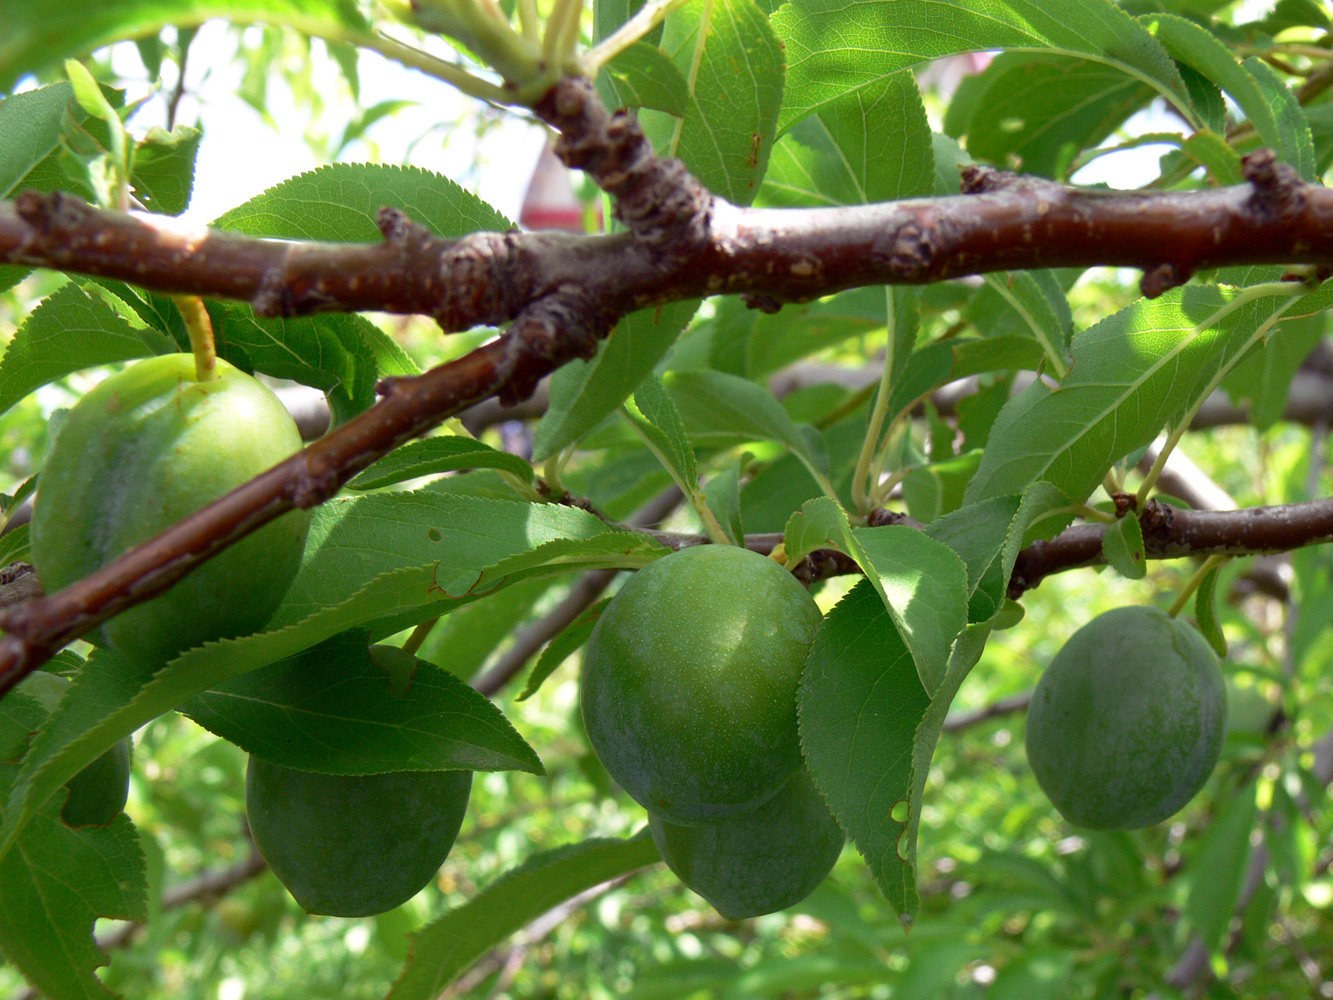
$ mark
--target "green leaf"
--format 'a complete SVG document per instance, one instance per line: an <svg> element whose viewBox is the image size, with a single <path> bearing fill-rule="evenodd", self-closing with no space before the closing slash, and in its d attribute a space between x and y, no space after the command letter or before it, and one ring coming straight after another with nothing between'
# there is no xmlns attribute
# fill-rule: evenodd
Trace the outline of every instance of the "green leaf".
<svg viewBox="0 0 1333 1000"><path fill-rule="evenodd" d="M923 523L927 524L960 507L967 484L975 473L981 457L980 450L973 450L962 455L918 467L909 472L902 482L903 498L910 516Z"/></svg>
<svg viewBox="0 0 1333 1000"><path fill-rule="evenodd" d="M967 105L968 121L960 123L946 118L946 130L955 135L967 134L967 151L975 158L1054 179L1066 178L1078 152L1098 145L1115 131L1123 121L1155 97L1154 89L1136 78L1102 62L1048 52L1012 52L998 55L972 85L982 90L976 100ZM956 116L964 105L955 98L949 109Z"/></svg>
<svg viewBox="0 0 1333 1000"><path fill-rule="evenodd" d="M73 100L73 87L67 82L61 82L32 91L13 95L0 102L0 197L9 197L35 168L59 149L64 115ZM76 121L86 119L86 112L78 109Z"/></svg>
<svg viewBox="0 0 1333 1000"><path fill-rule="evenodd" d="M979 657L990 627L973 625L961 636L933 701L923 689L907 647L869 581L856 587L825 617L806 665L798 702L802 748L817 786L869 865L882 891L905 924L910 924L918 908L915 873L916 835L929 763L949 705L958 686Z"/></svg>
<svg viewBox="0 0 1333 1000"><path fill-rule="evenodd" d="M994 425L982 463L965 496L966 503L1023 490L1029 483L1043 478L1061 489L1075 503L1087 498L1114 462L1147 443L1210 389L1214 378L1244 355L1260 322L1271 316L1274 308L1269 298L1230 306L1235 293L1218 287L1192 285L1132 305L1077 335L1072 342L1073 364L1057 391L1038 381L1006 403ZM1289 300L1279 299L1277 309L1288 308Z"/></svg>
<svg viewBox="0 0 1333 1000"><path fill-rule="evenodd" d="M591 361L576 360L562 367L551 377L549 406L534 432L533 460L543 462L577 440L617 409L662 358L698 307L698 300L691 300L638 311L622 320Z"/></svg>
<svg viewBox="0 0 1333 1000"><path fill-rule="evenodd" d="M888 76L874 93L859 91L825 105L818 113L802 121L778 142L764 180L761 200L765 205L810 207L870 203L931 193L935 185L932 137L914 75L906 70Z"/></svg>
<svg viewBox="0 0 1333 1000"><path fill-rule="evenodd" d="M1260 347L1240 361L1224 379L1221 385L1235 402L1250 400L1250 422L1260 431L1267 430L1281 419L1287 403L1292 379L1311 352L1324 336L1329 324L1328 313L1322 313L1283 320Z"/></svg>
<svg viewBox="0 0 1333 1000"><path fill-rule="evenodd" d="M0 535L0 567L5 567L17 561L31 561L29 542L29 524L23 524Z"/></svg>
<svg viewBox="0 0 1333 1000"><path fill-rule="evenodd" d="M851 91L876 91L890 74L923 61L961 52L999 48L1044 51L1080 56L1109 65L1146 83L1182 111L1192 108L1185 85L1170 58L1144 28L1107 0L1068 0L1056 6L1033 0L868 0L849 9L841 0L791 0L773 13L773 25L787 47L787 96L779 123L779 132Z"/></svg>
<svg viewBox="0 0 1333 1000"><path fill-rule="evenodd" d="M328 313L309 317L279 318L257 318L248 304L210 302L208 306L219 342L219 353L240 367L319 388L326 393L335 421L341 423L373 404L379 372L378 357L370 344L384 335L361 315Z"/></svg>
<svg viewBox="0 0 1333 1000"><path fill-rule="evenodd" d="M432 586L412 603L420 606L481 595L495 588L481 586L482 573L516 556L531 559L537 550L553 542L592 542L595 561L603 563L608 533L624 547L643 550L644 536L628 532L614 532L597 516L575 507L452 495L423 490L407 493L366 494L354 499L334 499L315 510L301 569L268 627L273 631L315 617L340 604L366 594L364 589L378 578L413 566L430 570ZM581 569L568 551L552 553L554 564L535 559L528 567L554 571L558 565ZM643 565L646 561L627 557L625 566ZM667 551L648 540L656 554Z"/></svg>
<svg viewBox="0 0 1333 1000"><path fill-rule="evenodd" d="M1295 166L1305 180L1314 178L1313 148L1308 128L1298 114L1294 116L1283 105L1294 101L1271 69L1257 59L1249 59L1242 65L1238 64L1230 49L1212 33L1190 20L1171 14L1149 14L1140 19L1172 56L1222 88L1234 99L1254 126L1263 143L1272 147L1283 161Z"/></svg>
<svg viewBox="0 0 1333 1000"><path fill-rule="evenodd" d="M442 472L479 468L494 468L506 471L530 483L536 474L531 465L519 456L497 450L474 439L461 436L435 436L411 442L398 448L363 471L347 485L351 490L371 490Z"/></svg>
<svg viewBox="0 0 1333 1000"><path fill-rule="evenodd" d="M1050 271L1025 271L985 275L984 280L1020 317L1022 330L1033 337L1041 347L1044 355L1057 370L1066 364L1070 337L1072 332L1072 316L1068 302L1061 287Z"/></svg>
<svg viewBox="0 0 1333 1000"><path fill-rule="evenodd" d="M680 117L685 117L690 103L688 83L675 65L661 50L645 42L636 42L605 65L596 82L599 94L610 108L630 108L645 107Z"/></svg>
<svg viewBox="0 0 1333 1000"><path fill-rule="evenodd" d="M626 402L626 414L671 475L673 480L686 496L696 496L698 492L698 475L695 455L679 412L659 380L650 374L637 388L632 398Z"/></svg>
<svg viewBox="0 0 1333 1000"><path fill-rule="evenodd" d="M375 164L333 164L290 178L224 214L213 223L214 228L273 238L343 242L379 242L383 238L375 222L381 206L396 208L441 237L456 237L477 231L505 231L517 227L502 214L448 178L417 168Z"/></svg>
<svg viewBox="0 0 1333 1000"><path fill-rule="evenodd" d="M177 125L170 133L155 125L137 145L131 181L134 193L149 211L176 216L188 207L194 180L195 162L202 135L200 129Z"/></svg>
<svg viewBox="0 0 1333 1000"><path fill-rule="evenodd" d="M1200 583L1195 596L1195 615L1200 632L1220 659L1225 659L1228 653L1228 646L1217 617L1215 592L1220 567L1215 566L1206 573Z"/></svg>
<svg viewBox="0 0 1333 1000"><path fill-rule="evenodd" d="M770 391L750 380L719 372L707 371L670 372L665 380L666 387L679 408L691 433L723 433L739 441L770 440L784 444L817 478L828 475L827 456L812 446Z"/></svg>
<svg viewBox="0 0 1333 1000"><path fill-rule="evenodd" d="M144 921L147 917L145 865L138 834L124 813L108 826L72 829L59 820L64 798L59 796L40 811L10 852L0 859L0 949L37 989L54 1000L109 1000L112 996L92 971L108 961L96 944L91 933L97 917ZM0 763L0 796L8 791L17 770L13 764Z"/></svg>
<svg viewBox="0 0 1333 1000"><path fill-rule="evenodd" d="M628 840L595 839L535 855L522 865L506 873L466 903L451 910L411 937L409 962L389 992L387 1000L431 1000L482 955L534 919L565 900L609 880L625 875L658 861L659 856L652 840L643 833Z"/></svg>
<svg viewBox="0 0 1333 1000"><path fill-rule="evenodd" d="M870 584L891 616L892 623L908 649L924 692L934 692L943 678L950 647L967 620L967 573L963 562L952 549L917 530L903 526L852 529L843 510L829 498L817 498L805 504L789 519L783 541L789 560L795 562L816 549L834 549L850 556L864 571Z"/></svg>
<svg viewBox="0 0 1333 1000"><path fill-rule="evenodd" d="M1251 850L1250 840L1256 813L1256 784L1252 781L1245 788L1224 797L1218 813L1205 832L1197 854L1188 865L1191 883L1186 909L1191 924L1210 953L1217 947L1232 916L1246 878L1247 863Z"/></svg>
<svg viewBox="0 0 1333 1000"><path fill-rule="evenodd" d="M464 681L472 680L484 664L532 612L534 607L558 580L555 576L541 576L513 584L450 611L433 628L418 654L421 658L437 664Z"/></svg>
<svg viewBox="0 0 1333 1000"><path fill-rule="evenodd" d="M1108 525L1102 537L1102 551L1107 563L1120 574L1128 579L1143 579L1146 575L1146 553L1140 524L1136 517L1128 515L1118 518L1113 524Z"/></svg>
<svg viewBox="0 0 1333 1000"><path fill-rule="evenodd" d="M284 767L329 774L373 774L404 770L518 770L545 773L535 753L489 700L447 671L419 659L404 691L370 655L364 632L340 634L289 659L237 677L190 699L182 708L194 721L252 754Z"/></svg>
<svg viewBox="0 0 1333 1000"><path fill-rule="evenodd" d="M119 40L154 34L169 23L189 27L218 16L241 23L252 22L291 26L308 33L338 35L348 29L365 31L368 27L353 0L216 0L202 5L191 0L119 0L114 4L89 5L80 0L45 0L40 4L6 3L4 31L0 33L0 90L8 90L19 76L41 68L58 58L84 53Z"/></svg>
<svg viewBox="0 0 1333 1000"><path fill-rule="evenodd" d="M951 547L963 560L967 570L968 620L975 623L992 621L1004 608L1009 579L1028 529L1046 514L1067 504L1067 499L1049 483L1037 482L1027 489L1022 496L1004 496L977 502L946 515L926 527L925 533Z"/></svg>
<svg viewBox="0 0 1333 1000"><path fill-rule="evenodd" d="M527 577L578 569L644 565L667 550L644 536L628 532L609 532L604 521L581 509L419 491L333 500L315 509L302 567L267 630L255 635L209 643L186 652L160 669L132 666L104 650L95 650L46 728L25 757L7 809L1 856L41 803L90 762L140 726L204 690L293 655L344 631L366 626L373 642L504 585ZM507 557L511 576L482 575ZM579 540L586 540L588 555L579 557ZM615 551L607 535L623 539Z"/></svg>
<svg viewBox="0 0 1333 1000"><path fill-rule="evenodd" d="M757 193L769 159L783 95L783 54L781 45L768 20L752 0L692 0L676 10L666 22L661 46L692 83L691 101L678 133L678 141L672 153L683 161L707 188L736 205L750 205Z"/></svg>
<svg viewBox="0 0 1333 1000"><path fill-rule="evenodd" d="M552 673L562 665L565 660L585 644L610 599L608 598L592 605L557 635L542 652L517 700L523 701L532 696Z"/></svg>
<svg viewBox="0 0 1333 1000"><path fill-rule="evenodd" d="M740 506L740 487L741 459L736 459L718 473L710 477L703 489L704 500L733 543L742 545L745 535Z"/></svg>
<svg viewBox="0 0 1333 1000"><path fill-rule="evenodd" d="M19 328L0 361L0 413L7 410L34 390L81 369L119 361L125 361L175 349L174 342L148 326L130 305L97 284L71 281L46 298L31 312Z"/></svg>

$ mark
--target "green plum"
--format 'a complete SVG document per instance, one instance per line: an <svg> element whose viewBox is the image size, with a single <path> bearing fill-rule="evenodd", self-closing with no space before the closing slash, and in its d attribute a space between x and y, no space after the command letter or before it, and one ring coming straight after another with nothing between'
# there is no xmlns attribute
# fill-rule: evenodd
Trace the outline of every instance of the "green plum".
<svg viewBox="0 0 1333 1000"><path fill-rule="evenodd" d="M471 786L472 771L397 772L368 775L329 775L286 768L251 756L247 770L246 805L252 835L259 851L298 903L310 913L348 917L376 915L404 903L429 883L451 850L465 814Z"/></svg>
<svg viewBox="0 0 1333 1000"><path fill-rule="evenodd" d="M750 810L774 793L800 765L796 700L801 672L822 616L806 589L776 562L737 546L708 544L669 554L635 573L606 607L585 648L581 689L582 711L592 749L613 777L641 804L672 822L688 824L713 821Z"/></svg>
<svg viewBox="0 0 1333 1000"><path fill-rule="evenodd" d="M70 826L101 826L109 824L123 811L128 797L132 748L128 739L122 739L67 782L69 797L61 812L62 820ZM43 671L35 671L17 687L16 691L33 697L48 713L55 709L71 682L66 677Z"/></svg>
<svg viewBox="0 0 1333 1000"><path fill-rule="evenodd" d="M1055 657L1035 689L1028 715L1026 742L1028 759L1040 786L1057 809L1070 823L1092 829L1131 829L1150 826L1174 814L1198 792L1214 769L1222 747L1227 707L1226 688L1216 655L1198 630L1154 607L1130 606L1104 613L1077 631Z"/></svg>
<svg viewBox="0 0 1333 1000"><path fill-rule="evenodd" d="M42 469L31 528L32 561L48 593L70 585L291 455L302 446L296 424L270 389L225 361L217 361L218 378L196 382L193 355L171 354L146 359L103 381L73 407L59 430ZM132 661L158 664L201 642L250 633L264 626L285 594L299 566L309 521L306 511L291 511L223 551L162 594L103 623L96 638Z"/></svg>
<svg viewBox="0 0 1333 1000"><path fill-rule="evenodd" d="M722 915L733 920L760 915L789 907L807 897L829 873L841 852L845 836L815 787L806 769L802 767L771 797L751 811L714 823L689 826L675 824L649 811L650 830L665 862L683 883L704 898Z"/></svg>

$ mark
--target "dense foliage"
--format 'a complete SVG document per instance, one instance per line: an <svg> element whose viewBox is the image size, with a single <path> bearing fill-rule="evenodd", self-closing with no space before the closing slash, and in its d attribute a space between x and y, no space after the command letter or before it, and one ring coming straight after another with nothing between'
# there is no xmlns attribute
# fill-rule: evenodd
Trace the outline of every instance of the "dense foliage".
<svg viewBox="0 0 1333 1000"><path fill-rule="evenodd" d="M866 0L689 0L641 6L630 2L259 0L0 3L0 369L6 629L19 636L34 584L16 564L35 560L49 596L165 526L292 451L296 440L222 418L182 444L186 395L215 348L223 382L319 389L335 437L360 427L411 377L494 350L489 320L440 333L433 320L294 306L353 285L355 253L380 242L409 258L430 240L511 229L503 214L446 176L377 161L375 139L412 97L367 104L362 79L378 52L514 113L559 119L541 102L560 78L590 71L605 105L634 109L656 151L678 158L726 207L793 209L827 245L789 268L790 282L826 282L827 294L687 297L669 290L515 406L480 404L381 457L309 469L310 484L349 481L337 496L251 534L158 598L81 634L0 701L0 994L63 998L481 996L582 998L1288 996L1333 993L1328 782L1333 779L1333 574L1326 442L1333 405L1327 245L1292 239L1283 263L1140 259L1147 274L1077 263L1125 263L1117 241L964 249L975 275L928 282L929 228L967 185L978 206L1049 204L1130 162L1168 210L1158 239L1318 220L1333 151L1333 13L1313 0L1237 4L1212 0ZM1045 667L1084 624L1126 604L1189 646L1190 663L1221 657L1229 714L1220 740L1216 690L1182 769L1201 791L1097 832L1069 825L1044 797L1026 759L1024 709ZM202 125L177 119L199 67L238 66L244 100L330 160L234 207L182 243L122 245L117 212L177 215L190 205ZM299 279L265 272L251 298L198 298L182 274L213 246L269 254L275 239L344 245ZM844 288L835 251L869 205L903 198L916 216L881 253L899 284ZM1193 731L1150 654L1169 644L1139 632L1133 661L1080 660L1155 696L1147 710L1170 752ZM749 546L770 560L673 580L702 543ZM655 211L589 184L585 219L640 223ZM711 628L722 685L670 659ZM624 702L655 713L652 745L637 745L608 714ZM742 693L771 774L747 764L733 715ZM716 288L756 281L764 248L739 246ZM117 391L172 363L185 368L124 411ZM603 245L552 240L532 252L533 268ZM725 770L702 783L723 796L700 806L679 763ZM56 251L40 238L63 225L104 227ZM73 797L100 767L107 797L82 813ZM587 649L603 706L590 713L578 670ZM154 471L190 477L164 513ZM1093 227L1123 194L1074 202ZM31 193L60 190L112 211L100 215ZM642 227L625 271L662 252ZM697 812L647 813L644 806L688 796ZM768 647L774 632L799 633L799 655ZM1048 767L1083 757L1047 737ZM1229 209L1202 198L1235 185L1246 191ZM492 109L445 127L485 133ZM133 737L128 803L119 811L127 738ZM70 563L74 571L44 569L43 545ZM60 467L62 448L108 439ZM194 606L220 614L197 633Z"/></svg>

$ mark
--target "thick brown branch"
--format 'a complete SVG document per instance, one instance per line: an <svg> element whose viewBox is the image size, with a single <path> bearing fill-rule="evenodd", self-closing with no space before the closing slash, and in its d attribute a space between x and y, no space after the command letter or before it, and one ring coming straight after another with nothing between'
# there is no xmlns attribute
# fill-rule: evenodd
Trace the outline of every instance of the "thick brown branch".
<svg viewBox="0 0 1333 1000"><path fill-rule="evenodd" d="M828 209L740 209L717 200L701 209L694 184L681 175L689 209L667 213L674 219L707 220L707 229L669 246L644 222L657 244L628 233L584 237L555 233L473 234L460 240L437 240L391 212L384 220L385 243L342 245L270 241L213 231L182 232L159 220L100 211L67 196L26 192L14 203L0 203L0 261L111 277L156 290L249 300L262 316L373 309L433 315L446 330L506 322L561 291L575 290L610 320L636 308L715 294L743 294L765 309L864 285L926 283L985 271L1095 265L1133 266L1145 270L1145 293L1156 294L1184 281L1198 268L1243 264L1301 263L1333 266L1333 190L1304 186L1259 154L1251 154L1253 183L1214 190L1148 194L1095 192L976 170L970 179L978 194Z"/></svg>

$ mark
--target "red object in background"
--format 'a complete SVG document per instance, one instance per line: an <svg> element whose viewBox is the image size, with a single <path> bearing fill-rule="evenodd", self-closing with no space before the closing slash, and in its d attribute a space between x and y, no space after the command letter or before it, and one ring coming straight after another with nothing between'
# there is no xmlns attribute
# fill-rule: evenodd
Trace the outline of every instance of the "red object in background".
<svg viewBox="0 0 1333 1000"><path fill-rule="evenodd" d="M584 207L575 194L567 169L554 154L552 144L548 141L541 152L523 199L519 220L522 226L531 230L559 230L584 233Z"/></svg>

